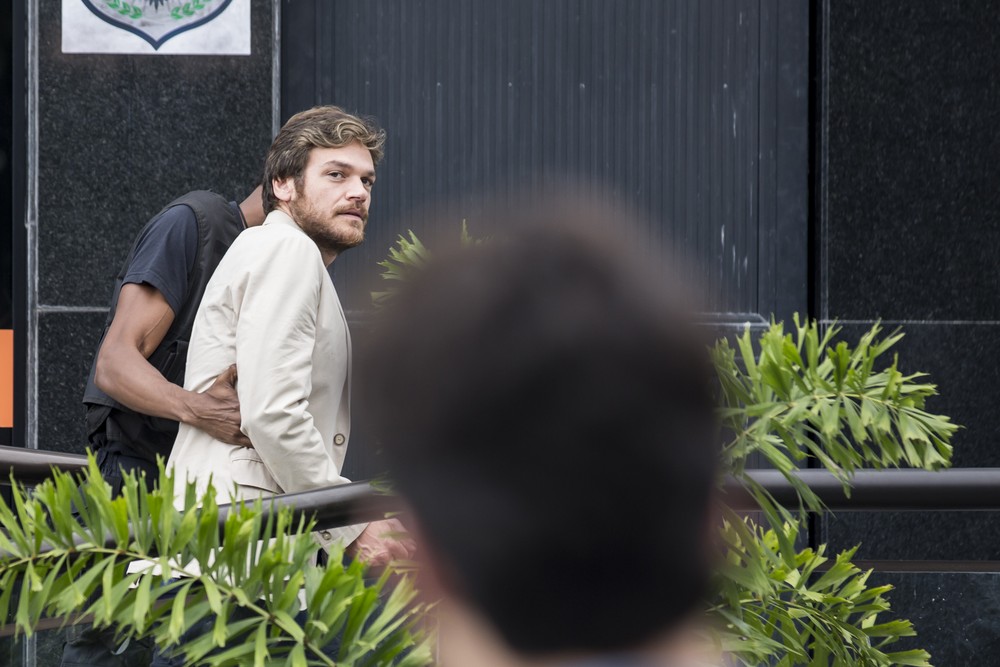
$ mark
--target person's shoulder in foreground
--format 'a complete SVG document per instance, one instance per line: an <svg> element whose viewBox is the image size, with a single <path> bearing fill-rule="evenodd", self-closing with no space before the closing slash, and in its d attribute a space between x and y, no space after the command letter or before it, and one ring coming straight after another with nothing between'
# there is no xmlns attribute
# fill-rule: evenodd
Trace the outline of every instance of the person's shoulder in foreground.
<svg viewBox="0 0 1000 667"><path fill-rule="evenodd" d="M661 266L646 268L640 252L631 252L617 241L632 232L623 209L571 197L519 198L480 221L484 229L497 232L492 241L449 252L435 248L436 260L412 278L378 327L365 365L369 382L364 404L385 450L393 484L412 506L426 555L424 588L441 596L441 651L444 664L552 666L581 664L696 665L719 660L699 636L698 613L710 571L711 501L718 449L710 358L685 298Z"/></svg>

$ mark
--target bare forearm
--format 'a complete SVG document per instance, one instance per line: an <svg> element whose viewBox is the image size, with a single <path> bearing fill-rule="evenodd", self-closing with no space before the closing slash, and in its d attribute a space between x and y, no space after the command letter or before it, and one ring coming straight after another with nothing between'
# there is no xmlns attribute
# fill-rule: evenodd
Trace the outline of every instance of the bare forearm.
<svg viewBox="0 0 1000 667"><path fill-rule="evenodd" d="M165 379L136 347L110 345L101 351L94 380L100 389L122 404L142 414L169 419L190 425L225 443L247 447L252 443L241 430L241 415L235 384L237 379L235 366L225 370L205 392L198 393L187 391Z"/></svg>
<svg viewBox="0 0 1000 667"><path fill-rule="evenodd" d="M196 407L199 395L188 391L168 381L137 349L126 346L105 345L100 351L94 380L98 388L123 405L139 413L186 423L191 423L196 420Z"/></svg>

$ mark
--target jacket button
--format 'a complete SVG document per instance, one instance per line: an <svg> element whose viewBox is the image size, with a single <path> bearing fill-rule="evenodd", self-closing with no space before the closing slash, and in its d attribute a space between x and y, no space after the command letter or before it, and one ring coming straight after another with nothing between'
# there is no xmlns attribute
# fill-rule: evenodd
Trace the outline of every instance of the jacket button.
<svg viewBox="0 0 1000 667"><path fill-rule="evenodd" d="M346 441L345 435L339 433L335 435L333 440L334 444L339 446L344 444Z"/></svg>
<svg viewBox="0 0 1000 667"><path fill-rule="evenodd" d="M328 531L322 531L320 534L323 539L328 540L332 539L332 534Z"/></svg>

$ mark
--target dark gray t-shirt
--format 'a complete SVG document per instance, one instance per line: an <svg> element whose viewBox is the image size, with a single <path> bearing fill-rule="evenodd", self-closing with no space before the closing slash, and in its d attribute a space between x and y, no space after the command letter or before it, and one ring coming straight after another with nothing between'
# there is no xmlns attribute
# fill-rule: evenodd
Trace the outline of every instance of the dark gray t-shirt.
<svg viewBox="0 0 1000 667"><path fill-rule="evenodd" d="M168 209L143 231L137 239L135 250L123 276L123 284L148 284L162 294L175 315L181 311L188 298L189 278L198 255L199 233L197 219L193 210L188 205L180 204ZM176 421L151 418L149 423L142 423L140 433L127 430L116 417L117 410L104 408L100 405L94 405L87 412L87 434L92 434L106 424L114 421L114 426L105 427L112 439L123 438L132 443L147 443L155 453L167 454L177 428ZM229 206L243 219L236 202L229 202ZM152 461L153 453L148 458Z"/></svg>
<svg viewBox="0 0 1000 667"><path fill-rule="evenodd" d="M149 226L139 241L132 261L123 279L123 283L149 284L161 293L175 314L179 311L186 298L188 290L188 278L197 256L198 234L197 220L192 209L185 205L177 205L164 212L154 224Z"/></svg>

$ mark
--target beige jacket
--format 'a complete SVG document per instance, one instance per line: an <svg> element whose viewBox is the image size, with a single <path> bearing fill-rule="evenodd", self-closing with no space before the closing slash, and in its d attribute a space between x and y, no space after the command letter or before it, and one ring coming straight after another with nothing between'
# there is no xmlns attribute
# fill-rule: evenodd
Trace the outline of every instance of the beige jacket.
<svg viewBox="0 0 1000 667"><path fill-rule="evenodd" d="M176 471L178 482L186 478L197 482L199 494L205 492L210 476L220 503L230 502L230 496L249 498L314 489L349 482L341 473L350 434L351 339L340 301L315 243L284 212L272 211L262 226L242 232L223 258L208 285L195 320L187 358L185 389L204 392L219 374L235 362L243 431L253 443L253 449L230 446L182 423L168 463ZM324 547L335 541L350 544L364 528L364 524L316 533L316 538Z"/></svg>

